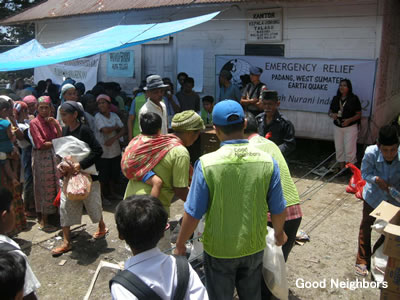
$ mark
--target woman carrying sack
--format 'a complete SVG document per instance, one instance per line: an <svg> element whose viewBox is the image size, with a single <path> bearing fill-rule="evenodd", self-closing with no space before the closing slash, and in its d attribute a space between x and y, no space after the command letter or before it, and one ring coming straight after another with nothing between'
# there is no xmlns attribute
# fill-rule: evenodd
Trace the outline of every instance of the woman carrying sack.
<svg viewBox="0 0 400 300"><path fill-rule="evenodd" d="M58 256L71 250L72 246L70 232L70 226L81 223L83 205L93 223L98 223L98 228L96 232L93 236L94 239L99 239L104 237L108 231L103 220L102 213L102 208L100 186L97 176L91 174L92 182L90 192L87 198L83 200L69 200L62 189L61 193L60 210L60 218L63 234L63 244L52 251L52 256ZM87 143L91 150L90 154L80 162L69 165L64 163L59 165L59 170L62 175L76 174L94 164L97 164L103 152L101 145L99 144L90 128L84 123L83 118L84 113L77 103L73 101L66 101L61 105L60 112L62 120L65 125L63 129L62 135L67 136L71 135L78 139Z"/></svg>

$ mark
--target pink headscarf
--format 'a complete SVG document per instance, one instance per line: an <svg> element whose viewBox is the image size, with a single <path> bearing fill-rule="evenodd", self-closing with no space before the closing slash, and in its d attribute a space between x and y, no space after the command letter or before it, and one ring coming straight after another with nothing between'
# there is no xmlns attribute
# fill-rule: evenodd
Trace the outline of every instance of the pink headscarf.
<svg viewBox="0 0 400 300"><path fill-rule="evenodd" d="M42 96L40 97L39 97L38 101L39 105L40 103L44 103L51 104L51 100L50 96Z"/></svg>
<svg viewBox="0 0 400 300"><path fill-rule="evenodd" d="M25 96L23 99L23 101L27 104L36 103L38 102L35 96L31 95L27 95L29 96Z"/></svg>
<svg viewBox="0 0 400 300"><path fill-rule="evenodd" d="M96 103L97 102L101 99L103 99L110 103L111 103L111 99L108 95L104 94L100 94L96 99Z"/></svg>

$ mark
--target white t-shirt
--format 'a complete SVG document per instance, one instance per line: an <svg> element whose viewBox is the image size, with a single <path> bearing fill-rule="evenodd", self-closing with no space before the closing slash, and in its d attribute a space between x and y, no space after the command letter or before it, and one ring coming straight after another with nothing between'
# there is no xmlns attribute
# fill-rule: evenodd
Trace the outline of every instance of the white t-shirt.
<svg viewBox="0 0 400 300"><path fill-rule="evenodd" d="M164 300L172 299L177 285L177 271L175 257L162 253L158 248L154 248L138 254L128 259L125 263L125 268L133 273L137 276ZM199 277L189 264L189 280L187 290L184 299L187 300L209 300L208 295L206 290ZM118 283L113 283L111 287L112 300L137 300L138 298Z"/></svg>
<svg viewBox="0 0 400 300"><path fill-rule="evenodd" d="M162 102L160 102L161 108L148 98L146 102L142 107L139 112L139 128L140 126L140 116L148 112L152 112L157 114L161 117L162 121L161 134L167 134L168 132L168 122L166 105Z"/></svg>
<svg viewBox="0 0 400 300"><path fill-rule="evenodd" d="M103 153L102 158L113 158L119 156L121 152L120 144L118 139L110 146L105 146L105 142L109 139L117 135L116 131L106 134L101 132L101 128L118 126L119 128L123 128L123 124L117 114L110 112L110 117L108 118L103 115L100 112L95 115L95 124L96 128L95 135L98 141L101 145L103 149Z"/></svg>
<svg viewBox="0 0 400 300"><path fill-rule="evenodd" d="M25 283L24 284L23 295L24 297L36 291L41 286L40 283L34 274L30 266L26 255L20 250L16 250L10 252L14 252L20 255L25 259L26 263ZM20 246L14 241L8 237L0 234L0 243L7 243L19 249L20 249Z"/></svg>

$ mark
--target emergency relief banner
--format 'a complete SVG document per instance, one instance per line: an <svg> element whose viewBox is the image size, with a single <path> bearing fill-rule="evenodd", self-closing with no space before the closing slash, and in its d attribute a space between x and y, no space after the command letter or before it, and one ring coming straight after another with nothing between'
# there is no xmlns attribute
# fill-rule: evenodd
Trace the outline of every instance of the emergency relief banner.
<svg viewBox="0 0 400 300"><path fill-rule="evenodd" d="M53 83L60 84L67 78L69 77L73 79L77 82L81 82L85 84L86 90L90 90L94 86L97 84L97 75L100 55L95 55L89 57L46 66L38 67L34 69L34 82L36 83L40 80L45 80L49 77Z"/></svg>
<svg viewBox="0 0 400 300"><path fill-rule="evenodd" d="M263 69L260 79L261 82L265 83L268 89L277 91L280 99L280 106L282 109L328 113L331 99L336 95L339 85L340 80L346 78L351 80L353 88L353 93L357 95L361 102L363 116L369 116L371 112L376 68L376 60L324 59L311 59L255 56L216 56L217 96L219 93L218 74L224 69L230 71L233 77L231 82L242 88L242 83L241 76L248 74L251 66L256 66Z"/></svg>

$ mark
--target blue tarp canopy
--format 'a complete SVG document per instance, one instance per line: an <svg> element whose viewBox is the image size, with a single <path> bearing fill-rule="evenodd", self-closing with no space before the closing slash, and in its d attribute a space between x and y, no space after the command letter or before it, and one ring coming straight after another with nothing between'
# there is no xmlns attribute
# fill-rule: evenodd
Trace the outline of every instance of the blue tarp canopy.
<svg viewBox="0 0 400 300"><path fill-rule="evenodd" d="M209 14L192 18L169 22L152 24L128 25L118 25L56 46L38 51L34 51L32 46L32 51L26 51L30 48L24 46L35 41L35 39L19 47L0 54L0 71L11 71L31 68L43 66L72 60L96 54L119 50L120 49L140 44L166 36L170 35L191 27L208 21L215 17L219 12ZM19 49L26 49L20 54ZM36 41L37 45L40 46Z"/></svg>
<svg viewBox="0 0 400 300"><path fill-rule="evenodd" d="M20 59L21 57L34 56L46 49L35 39L32 40L20 46L7 51L0 54L0 66L5 62L14 61Z"/></svg>

